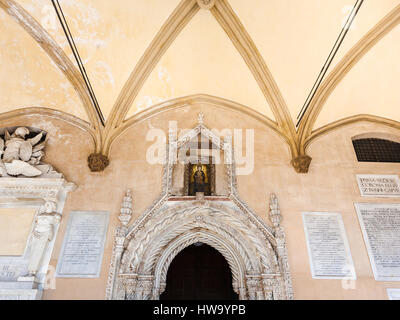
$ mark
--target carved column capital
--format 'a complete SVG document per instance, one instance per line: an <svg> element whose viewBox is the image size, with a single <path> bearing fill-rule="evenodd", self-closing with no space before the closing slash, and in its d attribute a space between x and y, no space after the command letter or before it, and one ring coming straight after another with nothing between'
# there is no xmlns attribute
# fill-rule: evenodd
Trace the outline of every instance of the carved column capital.
<svg viewBox="0 0 400 320"><path fill-rule="evenodd" d="M275 194L272 193L270 196L270 219L275 229L279 227L281 222L282 218L280 211L278 200Z"/></svg>
<svg viewBox="0 0 400 320"><path fill-rule="evenodd" d="M265 300L273 300L273 294L274 284L275 280L273 275L263 275L262 283L264 292L264 296Z"/></svg>
<svg viewBox="0 0 400 320"><path fill-rule="evenodd" d="M246 283L248 291L249 300L258 300L262 299L260 292L262 295L262 288L260 280L261 279L257 276L246 276Z"/></svg>
<svg viewBox="0 0 400 320"><path fill-rule="evenodd" d="M132 198L130 189L128 189L123 199L122 206L121 204L120 214L118 218L123 226L127 226L130 221L132 214Z"/></svg>
<svg viewBox="0 0 400 320"><path fill-rule="evenodd" d="M145 275L143 276L139 276L137 281L136 288L137 299L140 300L147 300L151 299L153 291L153 276L149 276Z"/></svg>
<svg viewBox="0 0 400 320"><path fill-rule="evenodd" d="M246 288L242 287L240 287L239 289L238 287L239 300L247 300Z"/></svg>
<svg viewBox="0 0 400 320"><path fill-rule="evenodd" d="M120 276L121 282L125 291L126 299L129 300L135 300L135 293L137 282L137 275L127 275L123 276Z"/></svg>
<svg viewBox="0 0 400 320"><path fill-rule="evenodd" d="M291 163L297 173L308 173L309 166L311 162L312 158L306 155L301 155L296 158L292 159Z"/></svg>

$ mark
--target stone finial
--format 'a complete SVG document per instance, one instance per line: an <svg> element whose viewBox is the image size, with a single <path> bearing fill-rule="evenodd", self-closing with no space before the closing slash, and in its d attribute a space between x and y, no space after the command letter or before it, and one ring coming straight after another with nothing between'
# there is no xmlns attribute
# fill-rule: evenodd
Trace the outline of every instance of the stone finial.
<svg viewBox="0 0 400 320"><path fill-rule="evenodd" d="M119 219L121 222L123 226L127 226L131 218L132 212L132 198L130 189L129 188L126 192L126 195L124 196L120 211Z"/></svg>
<svg viewBox="0 0 400 320"><path fill-rule="evenodd" d="M203 124L204 122L204 113L202 112L201 111L198 115L197 121L198 119L198 124Z"/></svg>
<svg viewBox="0 0 400 320"><path fill-rule="evenodd" d="M292 159L291 163L297 173L308 173L309 166L311 162L312 158L306 155L301 155L296 158Z"/></svg>
<svg viewBox="0 0 400 320"><path fill-rule="evenodd" d="M215 5L216 1L217 0L197 0L197 4L198 4L200 8L205 9L210 9Z"/></svg>
<svg viewBox="0 0 400 320"><path fill-rule="evenodd" d="M177 136L178 130L177 125L177 121L169 121L168 129L169 143L173 142L177 140Z"/></svg>
<svg viewBox="0 0 400 320"><path fill-rule="evenodd" d="M233 159L232 140L232 136L228 135L226 136L224 136L224 155L225 159L224 160L225 164L229 164L229 165L233 164Z"/></svg>
<svg viewBox="0 0 400 320"><path fill-rule="evenodd" d="M88 160L88 165L89 167L92 172L100 172L104 170L109 164L109 160L108 157L100 153L93 153L89 155Z"/></svg>
<svg viewBox="0 0 400 320"><path fill-rule="evenodd" d="M280 211L278 200L275 194L272 193L270 196L270 201L269 205L270 209L269 215L270 213L270 219L272 223L274 228L275 228L279 227L281 222L282 218Z"/></svg>

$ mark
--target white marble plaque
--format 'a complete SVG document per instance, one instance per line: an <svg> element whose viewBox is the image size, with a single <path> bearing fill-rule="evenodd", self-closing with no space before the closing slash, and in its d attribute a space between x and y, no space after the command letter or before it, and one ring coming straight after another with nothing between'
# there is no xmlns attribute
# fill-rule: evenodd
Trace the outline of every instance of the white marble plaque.
<svg viewBox="0 0 400 320"><path fill-rule="evenodd" d="M368 197L400 197L400 181L398 175L363 175L359 174L361 175L356 175L359 188L361 196Z"/></svg>
<svg viewBox="0 0 400 320"><path fill-rule="evenodd" d="M92 278L99 277L103 254L109 218L109 213L102 211L72 211L70 215L64 240L56 270L56 277L69 277Z"/></svg>
<svg viewBox="0 0 400 320"><path fill-rule="evenodd" d="M33 289L13 289L15 290L10 289L8 290L0 289L0 300L40 300L42 296L42 292L41 290Z"/></svg>
<svg viewBox="0 0 400 320"><path fill-rule="evenodd" d="M13 278L16 278L16 276L18 272L18 267L14 265L1 265L0 263L0 281L6 281Z"/></svg>
<svg viewBox="0 0 400 320"><path fill-rule="evenodd" d="M364 203L356 203L355 206L359 220L371 264L374 274L375 280L380 281L400 281L400 204L386 204Z"/></svg>
<svg viewBox="0 0 400 320"><path fill-rule="evenodd" d="M338 213L316 212L303 212L303 223L306 238L312 277L316 279L356 279L354 266L341 215Z"/></svg>
<svg viewBox="0 0 400 320"><path fill-rule="evenodd" d="M400 289L397 289L387 288L387 293L390 301L391 300L400 300Z"/></svg>

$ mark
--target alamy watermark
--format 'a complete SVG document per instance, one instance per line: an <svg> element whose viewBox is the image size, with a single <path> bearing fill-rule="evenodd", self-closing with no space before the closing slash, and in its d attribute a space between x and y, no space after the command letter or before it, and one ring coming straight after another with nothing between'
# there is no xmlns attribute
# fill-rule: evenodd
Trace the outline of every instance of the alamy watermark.
<svg viewBox="0 0 400 320"><path fill-rule="evenodd" d="M214 164L221 164L222 160L225 164L232 164L232 156L230 155L231 149L225 147L222 151L218 146L221 142L232 141L233 153L236 170L236 175L249 175L253 173L254 167L254 140L255 136L254 129L242 129L232 128L234 129L225 128L223 129L212 129L211 132L217 137L216 141L211 142L200 135L192 137L193 138L180 148L175 148L175 154L169 155L169 162L185 164L196 163L209 164L210 160ZM146 141L153 143L147 148L146 155L146 161L150 164L166 164L167 136L171 134L177 137L181 137L190 132L192 129L178 129L177 121L169 121L169 129L168 133L159 128L153 128L149 129L146 135ZM224 156L221 160L221 152Z"/></svg>

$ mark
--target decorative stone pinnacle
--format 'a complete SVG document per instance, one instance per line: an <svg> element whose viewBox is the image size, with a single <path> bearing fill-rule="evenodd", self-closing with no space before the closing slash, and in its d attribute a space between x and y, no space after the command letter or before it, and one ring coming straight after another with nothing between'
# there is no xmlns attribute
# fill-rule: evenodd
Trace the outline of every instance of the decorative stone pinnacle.
<svg viewBox="0 0 400 320"><path fill-rule="evenodd" d="M169 130L169 142L171 142L176 141L177 137L177 133L176 128L174 128L170 127Z"/></svg>
<svg viewBox="0 0 400 320"><path fill-rule="evenodd" d="M199 124L203 124L204 120L204 116L203 112L200 112L198 115L198 119L197 119Z"/></svg>
<svg viewBox="0 0 400 320"><path fill-rule="evenodd" d="M131 218L132 212L132 198L130 189L129 188L126 192L126 195L124 196L120 211L119 219L121 222L123 226L127 226Z"/></svg>
<svg viewBox="0 0 400 320"><path fill-rule="evenodd" d="M278 200L275 194L272 193L270 196L270 205L269 203L270 211L270 219L274 227L275 228L279 227L281 222L282 218L280 211Z"/></svg>

